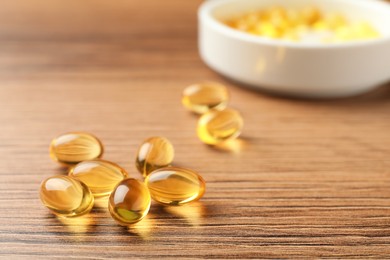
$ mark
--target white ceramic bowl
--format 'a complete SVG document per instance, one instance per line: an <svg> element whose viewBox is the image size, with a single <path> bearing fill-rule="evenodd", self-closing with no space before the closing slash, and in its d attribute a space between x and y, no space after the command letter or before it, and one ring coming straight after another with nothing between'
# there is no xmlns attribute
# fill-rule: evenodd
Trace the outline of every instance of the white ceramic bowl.
<svg viewBox="0 0 390 260"><path fill-rule="evenodd" d="M199 10L199 46L200 54L205 63L218 72L236 81L261 89L273 92L295 96L324 98L341 97L359 94L372 89L390 80L390 4L379 0L212 0L203 3ZM309 6L317 6L326 12L341 12L351 19L369 21L383 36L377 39L333 44L292 42L269 39L251 35L225 26L221 21L252 10L259 10L275 5L291 8L301 8Z"/></svg>

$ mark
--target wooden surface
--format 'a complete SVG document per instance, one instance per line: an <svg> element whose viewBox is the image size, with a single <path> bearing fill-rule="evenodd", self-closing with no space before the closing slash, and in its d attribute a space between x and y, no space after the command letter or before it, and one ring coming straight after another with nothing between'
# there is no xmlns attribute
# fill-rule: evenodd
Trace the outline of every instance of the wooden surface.
<svg viewBox="0 0 390 260"><path fill-rule="evenodd" d="M201 0L140 0L92 1L39 0L33 1L14 0L1 2L0 17L0 257L7 259L30 257L39 259L70 258L89 259L119 257L153 258L164 257L240 258L353 257L390 258L390 84L363 96L343 100L317 101L293 100L269 96L242 88L210 71L198 58L196 42L196 10ZM105 201L100 201L87 217L63 221L57 219L42 206L37 192L42 179L66 172L49 159L48 150L49 141L58 134L74 130L91 132L100 137L106 148L104 158L117 162L139 179L134 163L136 149L142 140L153 135L167 136L176 148L176 164L195 169L207 180L207 192L202 200L186 207L170 208L153 204L147 218L127 230L119 226L109 217ZM241 139L227 147L213 149L199 142L195 134L196 117L184 110L180 103L181 90L188 84L205 80L214 80L227 84L232 95L231 106L240 110L244 116L246 125Z"/></svg>

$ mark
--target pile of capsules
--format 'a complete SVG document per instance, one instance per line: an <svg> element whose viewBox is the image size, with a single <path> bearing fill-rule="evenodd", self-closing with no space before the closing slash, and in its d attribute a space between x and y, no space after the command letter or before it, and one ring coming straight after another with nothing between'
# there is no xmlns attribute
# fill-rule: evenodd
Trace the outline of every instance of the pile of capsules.
<svg viewBox="0 0 390 260"><path fill-rule="evenodd" d="M255 35L271 38L294 41L333 43L356 40L371 39L380 37L380 33L368 22L364 21L356 21L352 22L343 15L338 13L325 13L315 7L308 7L300 9L287 9L275 6L258 11L254 11L238 17L225 21L225 24L235 29Z"/></svg>
<svg viewBox="0 0 390 260"><path fill-rule="evenodd" d="M174 156L174 148L170 141L163 137L152 137L144 141L139 147L135 161L137 170L144 176L144 182L128 177L128 173L120 166L112 162L101 159L104 149L100 140L91 134L83 132L73 132L58 136L50 143L50 157L55 161L69 168L68 175L59 175L50 177L43 181L40 188L40 197L43 204L55 214L61 217L71 217L80 216L87 213L93 208L95 198L108 197L108 209L113 219L121 225L126 226L138 222L148 214L152 199L159 203L166 205L180 205L200 199L204 195L206 185L204 180L198 173L189 169L171 166ZM201 140L208 144L216 144L236 137L240 134L243 123L240 115L237 111L226 108L228 100L228 92L224 86L214 83L192 85L185 89L183 96L183 104L192 111L198 113L203 113L199 121L197 131Z"/></svg>

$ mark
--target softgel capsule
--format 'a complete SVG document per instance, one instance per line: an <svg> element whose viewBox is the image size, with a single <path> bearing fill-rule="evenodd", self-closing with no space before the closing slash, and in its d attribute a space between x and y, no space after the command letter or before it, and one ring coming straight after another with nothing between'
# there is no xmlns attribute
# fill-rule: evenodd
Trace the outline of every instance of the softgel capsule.
<svg viewBox="0 0 390 260"><path fill-rule="evenodd" d="M202 115L198 121L197 129L197 133L200 140L207 144L214 145L224 142L228 140L237 138L241 133L243 126L243 120L241 115L238 111L229 108L221 111L211 111Z"/></svg>
<svg viewBox="0 0 390 260"><path fill-rule="evenodd" d="M152 171L164 167L169 166L172 162L174 158L174 150L173 146L169 140L163 137L152 137L145 140L140 146L137 153L136 160L136 166L139 172L145 177Z"/></svg>
<svg viewBox="0 0 390 260"><path fill-rule="evenodd" d="M144 218L148 214L151 202L151 199L149 191L144 183L132 178L128 178L120 182L115 188L111 194L109 200L108 208L111 215L114 220L118 223L123 226L127 226L137 222Z"/></svg>
<svg viewBox="0 0 390 260"><path fill-rule="evenodd" d="M52 140L50 147L50 157L55 161L63 165L69 166L73 166L78 163L87 160L91 160L99 158L103 155L103 146L100 140L96 137L91 134L84 132L71 132L59 136Z"/></svg>
<svg viewBox="0 0 390 260"><path fill-rule="evenodd" d="M117 184L122 180L128 176L128 173L121 167L115 163L100 159L94 159L96 160L84 161L78 164L70 170L68 175L73 178L78 180L86 184L89 188L95 197L101 197L109 195Z"/></svg>
<svg viewBox="0 0 390 260"><path fill-rule="evenodd" d="M166 167L154 171L146 177L145 182L150 192L152 198L159 203L170 205L182 205L199 199L204 195L206 184L203 178L199 174L192 170L178 167Z"/></svg>
<svg viewBox="0 0 390 260"><path fill-rule="evenodd" d="M183 92L182 103L187 109L195 113L200 114L206 113L212 109L217 110L222 110L226 108L228 104L229 100L229 94L227 88L223 85L218 83L212 82L202 83L194 84L185 88Z"/></svg>
<svg viewBox="0 0 390 260"><path fill-rule="evenodd" d="M67 176L60 176L56 176L50 177L43 181L40 188L40 198L42 202L50 211L59 216L64 217L74 217L82 215L88 213L92 208L94 204L94 198L91 192L87 186L83 183L75 179L71 178Z"/></svg>

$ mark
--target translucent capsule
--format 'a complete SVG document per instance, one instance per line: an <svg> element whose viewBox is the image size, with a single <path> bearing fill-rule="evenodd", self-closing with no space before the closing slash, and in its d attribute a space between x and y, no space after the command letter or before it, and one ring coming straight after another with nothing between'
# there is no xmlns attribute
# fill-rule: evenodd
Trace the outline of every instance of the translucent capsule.
<svg viewBox="0 0 390 260"><path fill-rule="evenodd" d="M112 217L121 225L125 226L139 221L146 216L149 210L151 202L150 194L146 186L141 182L137 180L132 178L127 179L123 180L115 187L109 198L109 211Z"/></svg>
<svg viewBox="0 0 390 260"><path fill-rule="evenodd" d="M50 155L53 160L68 166L72 166L82 161L88 160L92 160L101 157L103 153L103 146L101 142L94 136L88 133L77 132L70 133L64 134L52 140L50 147Z"/></svg>
<svg viewBox="0 0 390 260"><path fill-rule="evenodd" d="M205 191L205 182L201 176L192 170L176 167L165 167L152 172L144 181L149 189L152 198L159 203L171 205L179 205L200 199L203 195Z"/></svg>
<svg viewBox="0 0 390 260"><path fill-rule="evenodd" d="M81 181L88 186L91 191L95 197L107 196L111 193L114 188L121 180L125 179L128 175L126 171L116 164L111 162L99 159L95 159L97 160L84 161L78 164L69 171L69 176L73 178L77 179Z"/></svg>
<svg viewBox="0 0 390 260"><path fill-rule="evenodd" d="M211 109L222 110L226 108L229 100L229 96L228 91L225 86L221 85L221 84L209 82L210 83L204 83L192 85L184 89L183 94L182 102L185 107L189 110L198 114L202 114L207 112Z"/></svg>
<svg viewBox="0 0 390 260"><path fill-rule="evenodd" d="M197 134L201 141L207 144L214 145L220 143L229 139L233 139L238 137L242 131L243 125L243 120L241 114L237 111L233 109L226 109L222 111L211 111L201 116L198 122L197 129Z"/></svg>
<svg viewBox="0 0 390 260"><path fill-rule="evenodd" d="M40 189L40 198L43 204L48 208L55 214L60 216L69 217L79 216L88 213L92 208L94 204L94 198L91 192L87 186L83 183L79 181L68 176L54 176L49 178L42 182Z"/></svg>
<svg viewBox="0 0 390 260"><path fill-rule="evenodd" d="M151 137L144 141L140 146L137 154L136 161L136 166L138 170L144 177L148 175L151 171L167 166L171 164L174 158L174 150L173 146L169 140L163 137Z"/></svg>

